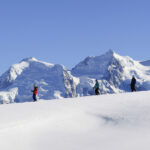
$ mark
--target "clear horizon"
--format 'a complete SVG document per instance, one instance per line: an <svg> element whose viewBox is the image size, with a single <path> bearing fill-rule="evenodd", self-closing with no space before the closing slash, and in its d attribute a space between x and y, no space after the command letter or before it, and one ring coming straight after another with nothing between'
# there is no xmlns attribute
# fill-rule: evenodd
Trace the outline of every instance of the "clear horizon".
<svg viewBox="0 0 150 150"><path fill-rule="evenodd" d="M4 73L11 65L20 62L23 58L34 57L40 60L56 64L62 64L66 66L66 68L70 69L78 63L88 56L97 56L102 54L111 49L122 56L128 56L136 60L141 61L150 60L150 46L149 42L150 28L150 20L149 22L150 12L149 7L150 1L146 0L128 0L124 1L116 0L109 1L103 0L38 0L23 0L21 1L17 0L11 1L12 0L0 1L0 22L1 20L0 29L0 53L1 51L0 60L0 74Z"/></svg>

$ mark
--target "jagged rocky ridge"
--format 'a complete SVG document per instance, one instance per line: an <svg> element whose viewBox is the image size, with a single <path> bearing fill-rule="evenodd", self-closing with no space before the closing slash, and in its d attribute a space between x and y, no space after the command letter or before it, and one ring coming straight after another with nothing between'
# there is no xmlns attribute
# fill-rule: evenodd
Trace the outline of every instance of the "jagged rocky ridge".
<svg viewBox="0 0 150 150"><path fill-rule="evenodd" d="M138 91L146 90L150 89L150 66L144 66L142 62L141 63L130 58L126 56L127 57L120 56L111 50L100 56L88 57L75 66L70 72L62 65L56 65L40 61L34 58L30 58L22 60L19 64L16 64L10 67L11 68L0 77L0 102L3 103L19 102L32 101L32 95L31 91L34 84L38 85L39 89L39 93L38 95L40 99L52 99L81 96L92 95L94 94L93 87L96 79L98 79L100 84L100 90L101 94L112 93L126 92L130 91L130 81L133 75L135 75L137 82L137 87L136 87Z"/></svg>

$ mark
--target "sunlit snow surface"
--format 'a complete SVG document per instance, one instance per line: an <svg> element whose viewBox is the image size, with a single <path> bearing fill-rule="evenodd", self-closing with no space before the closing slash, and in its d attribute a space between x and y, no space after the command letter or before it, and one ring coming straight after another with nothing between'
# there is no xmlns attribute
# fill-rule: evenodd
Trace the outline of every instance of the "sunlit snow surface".
<svg viewBox="0 0 150 150"><path fill-rule="evenodd" d="M148 91L146 92L140 92L119 94L115 94L95 96L91 96L79 98L72 98L62 99L51 101L40 100L37 102L16 103L7 105L0 105L0 149L3 150L63 150L150 150L150 92Z"/></svg>

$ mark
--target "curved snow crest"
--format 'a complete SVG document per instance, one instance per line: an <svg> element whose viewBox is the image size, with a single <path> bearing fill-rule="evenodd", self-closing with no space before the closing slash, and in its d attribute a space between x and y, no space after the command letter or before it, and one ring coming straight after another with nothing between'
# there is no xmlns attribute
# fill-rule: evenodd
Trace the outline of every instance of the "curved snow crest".
<svg viewBox="0 0 150 150"><path fill-rule="evenodd" d="M42 61L39 60L34 57L28 57L30 58L26 58L21 61L21 62L25 62L32 63L32 62L37 63L35 62L40 63L46 65L44 66L53 67L55 65L51 63L49 63Z"/></svg>
<svg viewBox="0 0 150 150"><path fill-rule="evenodd" d="M26 62L33 61L39 61L34 57L27 57L29 58L25 58L21 60L21 62L26 61Z"/></svg>

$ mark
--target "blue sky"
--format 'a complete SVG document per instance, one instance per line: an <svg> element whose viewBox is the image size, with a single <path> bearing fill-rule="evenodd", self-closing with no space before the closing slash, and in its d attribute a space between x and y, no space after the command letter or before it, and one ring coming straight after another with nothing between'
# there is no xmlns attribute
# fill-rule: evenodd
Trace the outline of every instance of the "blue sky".
<svg viewBox="0 0 150 150"><path fill-rule="evenodd" d="M18 62L24 58L32 56L40 60L57 64L64 64L69 69L70 69L84 58L90 55L93 56L100 55L106 52L107 50L112 49L120 55L127 55L137 60L146 60L150 59L150 8L149 10L150 0L140 0L12 0L0 0L0 74L4 72L13 64Z"/></svg>

